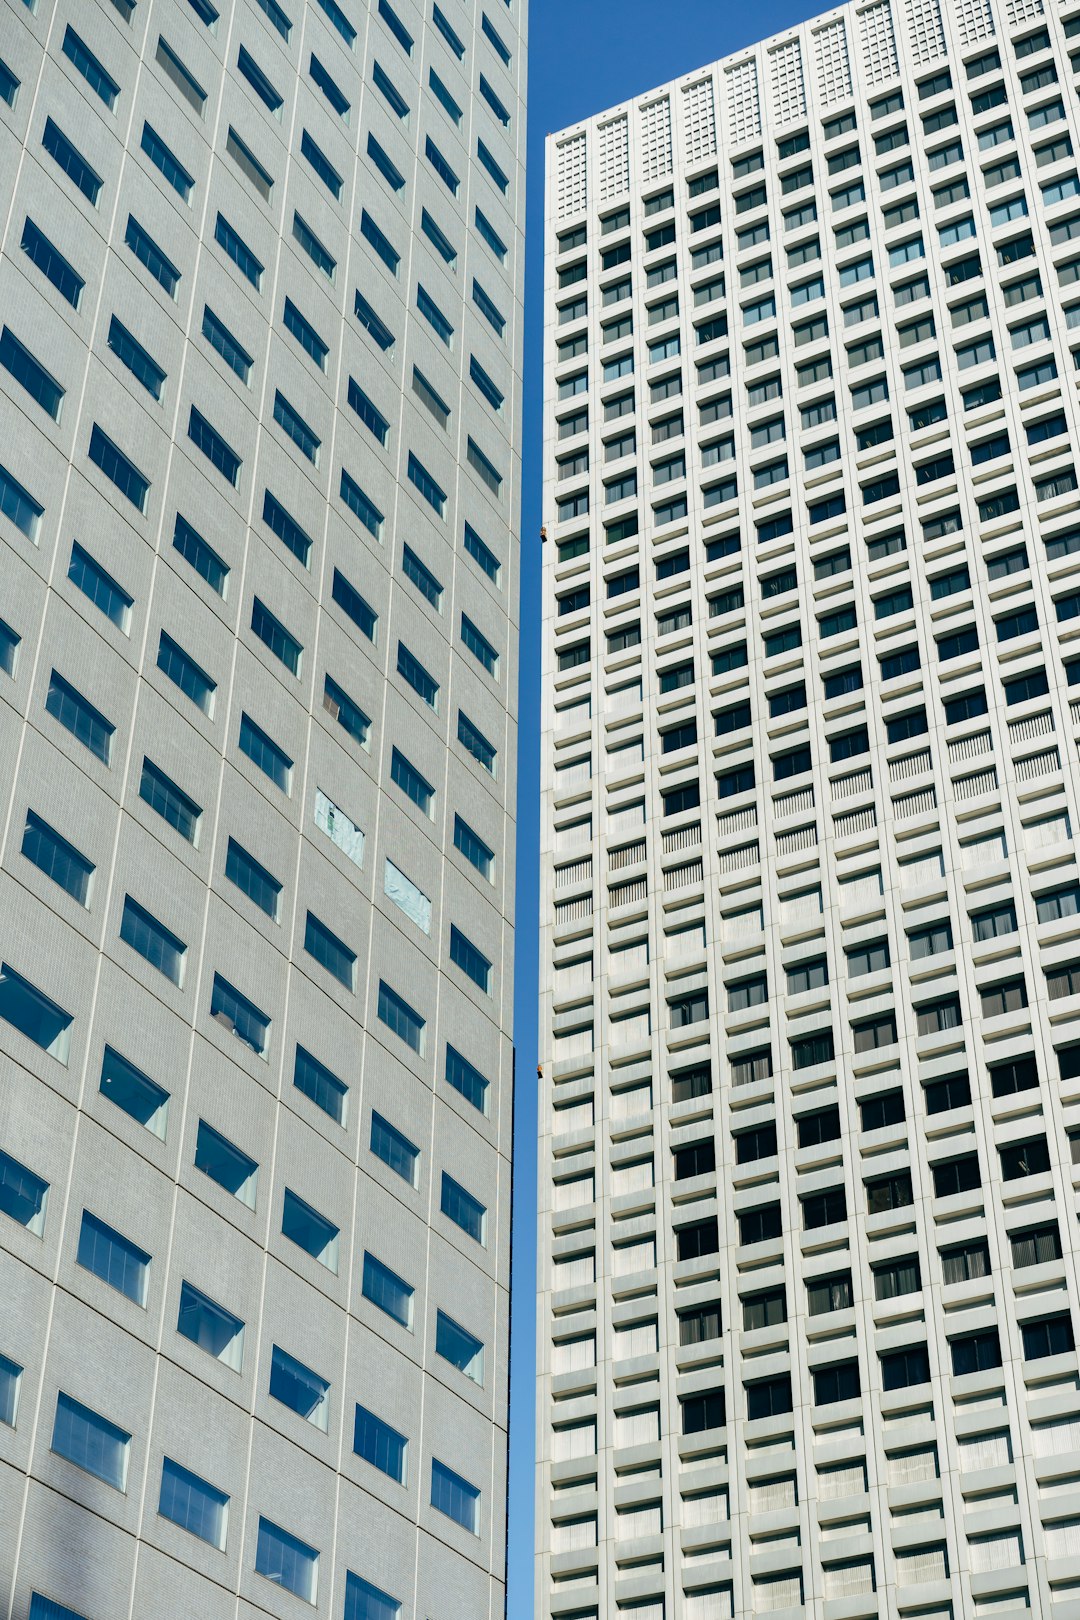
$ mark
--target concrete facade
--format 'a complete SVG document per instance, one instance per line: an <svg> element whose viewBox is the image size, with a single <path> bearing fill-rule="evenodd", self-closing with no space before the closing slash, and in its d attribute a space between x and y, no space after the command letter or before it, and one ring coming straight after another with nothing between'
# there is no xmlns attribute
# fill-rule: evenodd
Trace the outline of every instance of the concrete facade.
<svg viewBox="0 0 1080 1620"><path fill-rule="evenodd" d="M836 1620L903 1615L935 1620L1080 1614L1080 1401L1075 1336L1080 1290L1075 1178L1080 1152L1079 644L1076 340L1080 325L1080 10L1056 0L879 0L834 11L550 138L547 163L544 650L537 1614L586 1620L718 1620L769 1612Z"/></svg>
<svg viewBox="0 0 1080 1620"><path fill-rule="evenodd" d="M525 0L34 0L4 0L0 22L0 779L0 1613L15 1620L322 1614L354 1620L496 1618L504 1612L512 1049L511 1042L525 52Z"/></svg>

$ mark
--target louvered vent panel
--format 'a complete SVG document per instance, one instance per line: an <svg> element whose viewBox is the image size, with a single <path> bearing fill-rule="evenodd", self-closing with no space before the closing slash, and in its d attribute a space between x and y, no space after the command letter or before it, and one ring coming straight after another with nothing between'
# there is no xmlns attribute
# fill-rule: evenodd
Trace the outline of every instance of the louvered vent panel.
<svg viewBox="0 0 1080 1620"><path fill-rule="evenodd" d="M598 133L599 159L599 200L605 201L622 196L630 189L629 150L629 121L625 115L599 128Z"/></svg>
<svg viewBox="0 0 1080 1620"><path fill-rule="evenodd" d="M587 205L586 135L582 133L563 142L557 147L556 162L556 190L558 214L561 219L584 211Z"/></svg>
<svg viewBox="0 0 1080 1620"><path fill-rule="evenodd" d="M769 53L769 64L772 120L778 126L806 117L806 99L801 46L800 40L796 39L784 44Z"/></svg>
<svg viewBox="0 0 1080 1620"><path fill-rule="evenodd" d="M823 106L850 98L852 92L850 66L845 19L840 18L815 33L816 82L818 98Z"/></svg>

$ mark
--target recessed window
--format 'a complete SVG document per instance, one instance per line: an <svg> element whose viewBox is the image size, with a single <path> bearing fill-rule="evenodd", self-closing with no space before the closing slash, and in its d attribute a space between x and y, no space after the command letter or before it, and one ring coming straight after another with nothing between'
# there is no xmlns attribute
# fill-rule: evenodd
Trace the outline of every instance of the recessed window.
<svg viewBox="0 0 1080 1620"><path fill-rule="evenodd" d="M74 1018L6 963L0 965L0 1019L8 1023L66 1066L70 1045L70 1028Z"/></svg>
<svg viewBox="0 0 1080 1620"><path fill-rule="evenodd" d="M84 1210L81 1224L77 1255L78 1264L139 1305L145 1308L151 1258L149 1254L89 1211Z"/></svg>
<svg viewBox="0 0 1080 1620"><path fill-rule="evenodd" d="M60 1391L57 1400L51 1446L52 1451L122 1492L126 1490L126 1471L131 1435L101 1415Z"/></svg>
<svg viewBox="0 0 1080 1620"><path fill-rule="evenodd" d="M419 1150L407 1137L376 1111L372 1111L370 1137L370 1150L411 1186L417 1186Z"/></svg>
<svg viewBox="0 0 1080 1620"><path fill-rule="evenodd" d="M211 1017L247 1046L257 1055L265 1059L268 1045L271 1020L219 974L215 972L210 1007Z"/></svg>
<svg viewBox="0 0 1080 1620"><path fill-rule="evenodd" d="M22 854L83 906L88 908L94 865L46 822L32 811L28 811L21 848Z"/></svg>
<svg viewBox="0 0 1080 1620"><path fill-rule="evenodd" d="M486 1207L450 1175L442 1173L440 1210L477 1243L483 1245L485 1241Z"/></svg>
<svg viewBox="0 0 1080 1620"><path fill-rule="evenodd" d="M303 1047L297 1044L294 1068L294 1085L338 1124L344 1124L348 1086Z"/></svg>
<svg viewBox="0 0 1080 1620"><path fill-rule="evenodd" d="M49 1184L12 1156L0 1150L0 1213L13 1220L35 1236L41 1236L44 1230Z"/></svg>
<svg viewBox="0 0 1080 1620"><path fill-rule="evenodd" d="M364 1297L406 1329L411 1331L414 1289L373 1255L365 1251L363 1265L362 1290Z"/></svg>
<svg viewBox="0 0 1080 1620"><path fill-rule="evenodd" d="M484 1116L488 1111L488 1095L491 1082L473 1065L449 1043L446 1049L445 1079L447 1083Z"/></svg>
<svg viewBox="0 0 1080 1620"><path fill-rule="evenodd" d="M336 1275L338 1270L339 1228L288 1188L283 1193L282 1222L282 1234Z"/></svg>
<svg viewBox="0 0 1080 1620"><path fill-rule="evenodd" d="M177 1327L177 1331L204 1351L235 1371L241 1371L243 1356L244 1322L186 1280L181 1285Z"/></svg>
<svg viewBox="0 0 1080 1620"><path fill-rule="evenodd" d="M406 1483L407 1438L360 1404L355 1409L353 1448L356 1454L400 1484ZM361 1606L351 1609L347 1597L346 1616L356 1620L383 1620L384 1611ZM400 1610L400 1605L394 1604L394 1611Z"/></svg>
<svg viewBox="0 0 1080 1620"><path fill-rule="evenodd" d="M330 1383L278 1346L274 1345L272 1351L269 1390L270 1396L295 1412L318 1429L327 1432L328 1426Z"/></svg>
<svg viewBox="0 0 1080 1620"><path fill-rule="evenodd" d="M23 1368L8 1357L0 1355L0 1424L14 1428L17 1416L21 1379Z"/></svg>
<svg viewBox="0 0 1080 1620"><path fill-rule="evenodd" d="M130 896L125 896L120 928L120 938L175 985L181 987L187 947L183 941Z"/></svg>
<svg viewBox="0 0 1080 1620"><path fill-rule="evenodd" d="M304 949L350 992L355 992L355 971L357 955L312 912L308 910L305 925Z"/></svg>
<svg viewBox="0 0 1080 1620"><path fill-rule="evenodd" d="M106 1045L100 1070L99 1089L104 1096L141 1125L164 1141L166 1134L169 1093L111 1047Z"/></svg>
<svg viewBox="0 0 1080 1620"><path fill-rule="evenodd" d="M431 1505L472 1534L479 1535L480 1504L480 1490L438 1460L432 1458Z"/></svg>
<svg viewBox="0 0 1080 1620"><path fill-rule="evenodd" d="M171 637L163 629L160 634L156 666L206 715L212 716L217 682Z"/></svg>
<svg viewBox="0 0 1080 1620"><path fill-rule="evenodd" d="M314 1606L316 1601L319 1555L318 1551L287 1531L260 1516L255 1561L255 1570L277 1586L286 1589Z"/></svg>
<svg viewBox="0 0 1080 1620"><path fill-rule="evenodd" d="M164 1518L218 1549L224 1551L227 1537L229 1498L227 1494L166 1456L163 1460L158 1512Z"/></svg>
<svg viewBox="0 0 1080 1620"><path fill-rule="evenodd" d="M251 1209L255 1209L258 1166L254 1160L201 1118L198 1125L194 1161L195 1167Z"/></svg>
<svg viewBox="0 0 1080 1620"><path fill-rule="evenodd" d="M437 1314L436 1341L436 1352L477 1384L483 1384L484 1374L484 1347L481 1341L440 1310Z"/></svg>
<svg viewBox="0 0 1080 1620"><path fill-rule="evenodd" d="M241 751L286 794L290 793L292 761L279 746L246 715L242 714L238 740Z"/></svg>

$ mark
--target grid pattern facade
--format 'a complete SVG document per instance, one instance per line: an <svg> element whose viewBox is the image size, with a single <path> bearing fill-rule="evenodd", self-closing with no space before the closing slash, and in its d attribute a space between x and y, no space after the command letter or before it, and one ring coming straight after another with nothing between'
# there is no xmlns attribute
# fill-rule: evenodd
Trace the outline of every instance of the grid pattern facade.
<svg viewBox="0 0 1080 1620"><path fill-rule="evenodd" d="M630 119L630 177L623 197L550 191L547 220L537 1613L583 1620L711 1620L770 1612L830 1619L1080 1614L1080 1422L1075 1164L1080 1163L1080 760L1080 497L1075 464L1080 356L1080 13L1072 5L899 1L837 11L706 71L718 94L719 148L700 155L686 138L683 81L602 116ZM590 177L596 124L550 138L551 179L570 140ZM655 130L664 100L673 116L674 171L657 179Z"/></svg>
<svg viewBox="0 0 1080 1620"><path fill-rule="evenodd" d="M502 1615L504 1587L512 1048L511 1035L525 45L523 0L6 0L0 32L0 571L0 757L4 760L0 892L0 1614L17 1619L326 1615L353 1620Z"/></svg>

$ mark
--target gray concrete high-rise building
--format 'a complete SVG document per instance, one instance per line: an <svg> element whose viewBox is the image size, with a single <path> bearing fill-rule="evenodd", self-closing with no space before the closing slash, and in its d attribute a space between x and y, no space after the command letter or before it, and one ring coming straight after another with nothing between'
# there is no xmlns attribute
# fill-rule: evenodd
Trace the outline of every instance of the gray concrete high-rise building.
<svg viewBox="0 0 1080 1620"><path fill-rule="evenodd" d="M1080 1250L1076 1182L1080 1153L1080 493L1074 455L1080 436L1080 9L1073 0L873 0L831 12L553 136L547 147L545 513L537 1616L581 1620L715 1620L771 1612L833 1620L1080 1615Z"/></svg>
<svg viewBox="0 0 1080 1620"><path fill-rule="evenodd" d="M4 0L0 9L0 1231L0 1614L7 1620L217 1620L314 1612L339 1620L493 1620L504 1613L512 1045L511 1040L526 0Z"/></svg>

